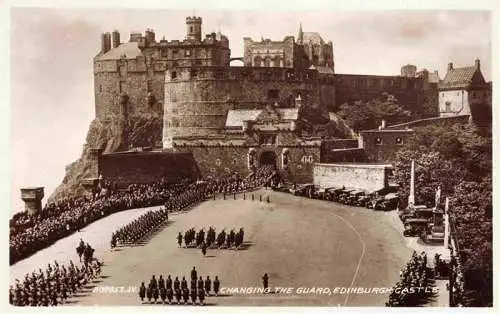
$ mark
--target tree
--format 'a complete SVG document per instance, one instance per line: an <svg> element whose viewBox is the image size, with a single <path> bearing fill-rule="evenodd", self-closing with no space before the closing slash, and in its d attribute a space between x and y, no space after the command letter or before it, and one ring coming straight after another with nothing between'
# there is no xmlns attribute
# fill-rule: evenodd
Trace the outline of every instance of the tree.
<svg viewBox="0 0 500 314"><path fill-rule="evenodd" d="M399 104L398 100L391 95L384 92L381 97L367 102L361 101L356 101L350 105L348 103L341 105L338 115L345 120L355 131L373 129L378 127L383 119L389 124L395 124L411 120L411 113L407 111Z"/></svg>
<svg viewBox="0 0 500 314"><path fill-rule="evenodd" d="M472 125L465 126L457 124L452 126L432 126L416 129L414 135L396 155L395 170L395 180L400 186L400 198L404 209L408 197L409 189L411 160L415 160L415 200L417 204L434 205L434 197L437 187L441 186L443 196L449 196L451 200L450 205L450 214L453 218L459 249L459 257L462 265L464 276L464 295L461 302L466 306L492 306L492 185L492 138L481 136L477 129Z"/></svg>

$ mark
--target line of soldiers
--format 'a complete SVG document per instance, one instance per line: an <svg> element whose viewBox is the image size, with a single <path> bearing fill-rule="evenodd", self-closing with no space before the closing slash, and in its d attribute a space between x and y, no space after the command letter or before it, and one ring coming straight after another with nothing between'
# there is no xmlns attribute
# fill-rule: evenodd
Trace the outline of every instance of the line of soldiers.
<svg viewBox="0 0 500 314"><path fill-rule="evenodd" d="M53 265L49 263L44 272L41 268L36 272L32 272L31 275L27 274L22 282L16 279L15 287L11 285L9 292L9 303L15 306L56 306L60 304L64 304L67 299L74 296L86 286L90 282L100 276L102 263L97 260L95 260L87 264L79 267L74 265L71 260L67 267L60 265L55 260Z"/></svg>
<svg viewBox="0 0 500 314"><path fill-rule="evenodd" d="M217 235L214 227L210 226L205 237L205 232L203 228L196 232L194 227L190 229L184 233L184 239L185 247L192 247L193 240L195 243L195 247L203 249L201 250L204 256L207 248L230 248L234 246L237 250L244 241L244 231L242 227L237 233L232 229L227 235L225 229L224 229ZM183 237L180 231L177 236L177 243L180 248L182 244Z"/></svg>
<svg viewBox="0 0 500 314"><path fill-rule="evenodd" d="M191 188L181 193L176 195L172 195L164 204L167 211L171 212L184 210L187 207L193 204L201 202L206 199L205 194L206 192L204 187L199 185L192 185Z"/></svg>
<svg viewBox="0 0 500 314"><path fill-rule="evenodd" d="M426 298L430 297L430 293L427 289L415 291L415 293L404 293L411 290L410 288L422 287L427 288L431 286L432 274L431 276L427 267L427 256L425 252L418 254L414 250L410 260L406 265L405 268L400 271L400 279L393 288L386 306L391 307L401 307L418 306L425 302Z"/></svg>
<svg viewBox="0 0 500 314"><path fill-rule="evenodd" d="M151 210L140 216L128 224L114 232L111 237L111 246L112 248L116 247L117 243L124 244L130 244L135 243L141 239L153 229L159 226L168 220L168 212L162 208L158 210Z"/></svg>
<svg viewBox="0 0 500 314"><path fill-rule="evenodd" d="M147 298L150 304L152 299L156 305L160 298L162 304L166 303L171 304L175 303L180 304L197 304L204 305L205 298L211 295L213 286L213 293L218 297L220 289L220 281L217 275L213 281L213 283L208 275L204 281L201 275L199 277L194 266L191 272L191 279L190 286L188 289L188 283L184 276L183 276L181 281L177 276L173 281L170 274L165 280L161 274L158 280L156 279L154 274L146 287L142 281L139 290L139 296L142 302Z"/></svg>

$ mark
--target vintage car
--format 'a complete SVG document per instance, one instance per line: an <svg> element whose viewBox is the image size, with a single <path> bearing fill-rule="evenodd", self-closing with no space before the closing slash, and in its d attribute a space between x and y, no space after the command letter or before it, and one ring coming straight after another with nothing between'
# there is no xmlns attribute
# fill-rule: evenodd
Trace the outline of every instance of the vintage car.
<svg viewBox="0 0 500 314"><path fill-rule="evenodd" d="M305 184L298 186L293 192L294 195L299 196L303 196L307 197L311 196L312 198L316 195L316 191L314 185L312 184Z"/></svg>
<svg viewBox="0 0 500 314"><path fill-rule="evenodd" d="M358 197L356 204L356 206L363 207L367 207L368 209L369 202L370 204L373 197L373 195L364 193L366 194L364 194Z"/></svg>
<svg viewBox="0 0 500 314"><path fill-rule="evenodd" d="M342 203L347 205L348 203L349 198L351 194L350 193L356 190L354 189L345 189L341 191L338 197L338 202Z"/></svg>
<svg viewBox="0 0 500 314"><path fill-rule="evenodd" d="M388 211L396 209L398 205L399 201L399 196L395 193L390 193L378 199L377 198L373 207L375 210L379 210Z"/></svg>
<svg viewBox="0 0 500 314"><path fill-rule="evenodd" d="M404 224L404 230L403 235L407 237L414 236L420 236L427 233L428 225L429 223L427 219L421 218L407 218Z"/></svg>
<svg viewBox="0 0 500 314"><path fill-rule="evenodd" d="M359 206L358 204L358 200L363 196L365 195L365 192L362 190L357 190L350 192L347 198L347 204L353 206Z"/></svg>
<svg viewBox="0 0 500 314"><path fill-rule="evenodd" d="M431 226L430 231L427 235L426 233L425 242L444 243L445 233L445 229L443 225L438 225L440 226Z"/></svg>
<svg viewBox="0 0 500 314"><path fill-rule="evenodd" d="M332 187L325 190L325 200L333 201L338 202L339 197L341 193L346 189L343 188Z"/></svg>
<svg viewBox="0 0 500 314"><path fill-rule="evenodd" d="M324 188L318 188L316 191L317 198L320 199L325 199L325 193L326 189Z"/></svg>

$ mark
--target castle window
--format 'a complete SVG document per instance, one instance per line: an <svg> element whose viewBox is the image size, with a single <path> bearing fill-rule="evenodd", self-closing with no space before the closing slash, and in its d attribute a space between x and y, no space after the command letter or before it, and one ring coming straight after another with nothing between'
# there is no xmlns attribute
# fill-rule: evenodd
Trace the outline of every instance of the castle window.
<svg viewBox="0 0 500 314"><path fill-rule="evenodd" d="M443 91L442 96L444 99L445 94Z"/></svg>
<svg viewBox="0 0 500 314"><path fill-rule="evenodd" d="M377 137L375 140L375 145L382 145L383 142L381 137Z"/></svg>
<svg viewBox="0 0 500 314"><path fill-rule="evenodd" d="M188 32L193 33L193 26L190 26L190 31Z"/></svg>
<svg viewBox="0 0 500 314"><path fill-rule="evenodd" d="M198 59L195 63L196 66L202 66L202 62L199 60Z"/></svg>
<svg viewBox="0 0 500 314"><path fill-rule="evenodd" d="M445 104L445 112L451 112L451 102L447 101Z"/></svg>
<svg viewBox="0 0 500 314"><path fill-rule="evenodd" d="M152 80L148 80L147 83L147 92L152 92L153 88L153 84Z"/></svg>
<svg viewBox="0 0 500 314"><path fill-rule="evenodd" d="M279 90L275 89L271 89L269 90L268 91L268 99L278 99L279 97Z"/></svg>
<svg viewBox="0 0 500 314"><path fill-rule="evenodd" d="M191 50L190 49L186 49L185 52L185 56L191 56Z"/></svg>
<svg viewBox="0 0 500 314"><path fill-rule="evenodd" d="M192 70L191 73L191 78L196 78L198 74L196 70Z"/></svg>
<svg viewBox="0 0 500 314"><path fill-rule="evenodd" d="M397 137L396 140L396 145L403 145L403 139L401 137Z"/></svg>
<svg viewBox="0 0 500 314"><path fill-rule="evenodd" d="M177 74L176 71L172 71L171 75L171 79L173 80L177 78Z"/></svg>
<svg viewBox="0 0 500 314"><path fill-rule="evenodd" d="M377 88L379 85L379 81L377 80L372 80L372 87Z"/></svg>

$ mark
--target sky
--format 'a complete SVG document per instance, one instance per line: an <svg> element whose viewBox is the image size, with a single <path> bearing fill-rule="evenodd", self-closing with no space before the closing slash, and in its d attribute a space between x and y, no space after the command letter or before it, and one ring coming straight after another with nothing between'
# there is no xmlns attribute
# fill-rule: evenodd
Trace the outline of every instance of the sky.
<svg viewBox="0 0 500 314"><path fill-rule="evenodd" d="M456 67L473 65L476 58L481 59L481 68L486 80L491 80L491 15L486 11L379 11L375 12L345 11L223 11L183 10L90 9L12 8L10 29L11 141L12 177L11 192L13 212L22 209L19 188L26 186L44 186L46 199L63 179L65 166L80 157L88 127L95 114L92 59L100 51L100 33L118 30L121 34L121 42L128 41L130 32L143 32L148 28L154 29L157 39L183 39L185 35L185 17L194 14L203 18L202 33L221 30L229 39L232 57L243 56L243 37L251 37L255 40L266 38L280 40L289 35L296 36L301 22L304 31L319 32L324 40L333 42L336 73L395 75L400 73L401 66L408 63L416 65L419 69L438 70L441 78L445 75L447 64L452 61Z"/></svg>

